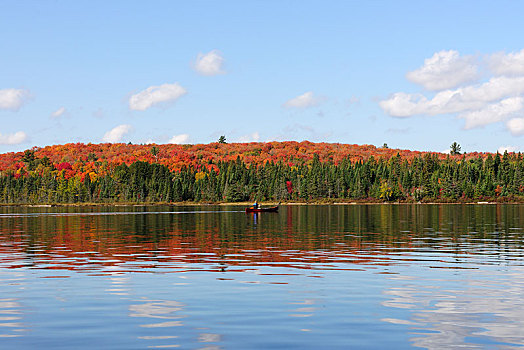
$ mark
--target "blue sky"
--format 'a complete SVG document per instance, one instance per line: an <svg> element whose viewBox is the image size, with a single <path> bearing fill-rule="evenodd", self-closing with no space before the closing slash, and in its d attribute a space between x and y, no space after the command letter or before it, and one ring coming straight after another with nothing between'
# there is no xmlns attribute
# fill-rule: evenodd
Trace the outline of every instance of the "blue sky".
<svg viewBox="0 0 524 350"><path fill-rule="evenodd" d="M524 21L524 3L503 1L196 1L15 1L1 0L0 29L2 34L0 64L0 152L18 151L33 147L72 142L208 143L225 134L229 142L287 140L383 145L401 149L444 151L456 140L464 151L524 150Z"/></svg>

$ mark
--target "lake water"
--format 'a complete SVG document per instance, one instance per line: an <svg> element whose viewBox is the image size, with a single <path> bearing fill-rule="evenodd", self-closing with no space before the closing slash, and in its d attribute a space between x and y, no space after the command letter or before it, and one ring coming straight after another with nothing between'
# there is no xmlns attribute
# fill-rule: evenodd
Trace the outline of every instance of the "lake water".
<svg viewBox="0 0 524 350"><path fill-rule="evenodd" d="M159 348L203 349L387 349L417 347L432 349L508 349L524 347L524 205L332 205L328 206L282 206L279 213L246 214L240 206L194 206L38 208L0 207L0 349L136 349Z"/></svg>

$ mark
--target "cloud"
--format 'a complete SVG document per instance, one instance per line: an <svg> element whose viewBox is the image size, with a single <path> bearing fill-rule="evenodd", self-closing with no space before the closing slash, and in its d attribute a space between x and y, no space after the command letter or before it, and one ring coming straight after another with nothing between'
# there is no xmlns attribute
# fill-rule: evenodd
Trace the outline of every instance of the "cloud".
<svg viewBox="0 0 524 350"><path fill-rule="evenodd" d="M497 149L497 152L503 154L506 150L508 153L513 152L518 152L519 148L520 147L515 146L511 146L509 145L507 146L502 146Z"/></svg>
<svg viewBox="0 0 524 350"><path fill-rule="evenodd" d="M176 135L171 138L168 142L168 143L173 144L184 144L188 143L190 136L187 134L179 134L181 135Z"/></svg>
<svg viewBox="0 0 524 350"><path fill-rule="evenodd" d="M387 113L391 116L396 117L410 117L417 114L425 114L427 107L428 101L426 97L420 94L410 94L402 92L398 92L393 94L389 99L385 100L379 102L379 106Z"/></svg>
<svg viewBox="0 0 524 350"><path fill-rule="evenodd" d="M431 58L426 60L424 66L418 70L407 74L408 79L418 83L428 89L435 89L470 82L457 88L449 88L436 92L431 96L421 93L396 92L386 99L379 102L379 106L390 116L404 118L423 115L433 116L446 115L454 115L465 121L464 128L471 129L499 122L503 122L524 113L524 50L514 54L494 54L483 62L488 64L493 74L482 81L469 82L473 77L480 79L479 75L474 75L475 69L469 66L474 66L473 58L466 56L461 58L456 51L442 51L437 53ZM506 126L513 135L523 135L524 131L519 131L518 118L507 122ZM452 84L449 77L459 67L463 67L466 72L453 74L459 75ZM444 77L441 85L433 84L433 79L440 75Z"/></svg>
<svg viewBox="0 0 524 350"><path fill-rule="evenodd" d="M457 51L451 50L447 51L442 51L435 53L432 57L425 60L423 66L416 70L407 73L406 76L408 80L421 85L426 89L431 91L448 89L456 87L464 83L474 80L478 75L478 69L474 57L470 56L465 56L461 57Z"/></svg>
<svg viewBox="0 0 524 350"><path fill-rule="evenodd" d="M123 136L127 134L133 130L133 126L126 124L122 124L105 133L105 134L102 139L103 142L113 143L117 143L121 141L123 137Z"/></svg>
<svg viewBox="0 0 524 350"><path fill-rule="evenodd" d="M506 54L502 52L496 53L488 57L487 61L490 69L494 73L498 75L505 75L509 76L518 75L524 75L524 49L518 52Z"/></svg>
<svg viewBox="0 0 524 350"><path fill-rule="evenodd" d="M132 110L136 110L143 111L157 104L161 103L174 101L187 93L185 89L177 83L171 84L168 83L157 86L152 86L136 94L131 96L129 100L129 108Z"/></svg>
<svg viewBox="0 0 524 350"><path fill-rule="evenodd" d="M23 105L30 98L30 94L28 90L18 89L9 88L7 89L0 89L0 110L5 110L18 111Z"/></svg>
<svg viewBox="0 0 524 350"><path fill-rule="evenodd" d="M25 132L21 131L19 131L13 134L4 135L0 134L0 144L5 145L14 145L22 143L27 140L27 136Z"/></svg>
<svg viewBox="0 0 524 350"><path fill-rule="evenodd" d="M67 111L65 107L60 107L60 108L51 114L51 117L55 119L60 117L66 113Z"/></svg>
<svg viewBox="0 0 524 350"><path fill-rule="evenodd" d="M312 91L310 91L291 99L287 101L283 104L283 107L288 108L307 108L312 107L317 105L321 102L321 98L315 97Z"/></svg>
<svg viewBox="0 0 524 350"><path fill-rule="evenodd" d="M524 97L511 97L503 100L497 103L490 104L481 109L460 114L459 117L465 119L466 121L464 128L469 129L505 120L509 116L521 111L524 107Z"/></svg>
<svg viewBox="0 0 524 350"><path fill-rule="evenodd" d="M519 136L524 134L524 118L514 118L507 121L506 124L507 129L515 136Z"/></svg>
<svg viewBox="0 0 524 350"><path fill-rule="evenodd" d="M432 115L456 113L471 110L479 110L484 108L488 103L512 96L518 96L524 93L524 77L495 77L482 84L468 86L452 90L447 90L439 92L431 99L426 98L424 95L416 93L412 94L401 92L393 94L390 98L379 102L380 107L387 113L392 116L399 117L410 117L416 115Z"/></svg>
<svg viewBox="0 0 524 350"><path fill-rule="evenodd" d="M256 142L260 140L260 136L258 132L255 132L249 135L245 135L240 137L237 142L241 143Z"/></svg>
<svg viewBox="0 0 524 350"><path fill-rule="evenodd" d="M212 76L226 73L223 69L224 59L221 54L218 50L213 50L206 54L199 53L196 60L193 65L193 67L199 74L208 76Z"/></svg>

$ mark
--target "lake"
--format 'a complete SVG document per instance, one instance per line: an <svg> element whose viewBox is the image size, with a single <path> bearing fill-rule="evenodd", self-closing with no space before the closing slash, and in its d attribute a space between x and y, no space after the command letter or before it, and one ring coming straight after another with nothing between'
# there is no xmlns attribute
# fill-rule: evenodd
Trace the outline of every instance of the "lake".
<svg viewBox="0 0 524 350"><path fill-rule="evenodd" d="M203 349L396 349L415 347L430 349L458 348L465 349L521 348L524 344L524 205L334 205L282 206L279 213L246 214L241 206L163 206L0 208L0 349L137 349L160 348Z"/></svg>

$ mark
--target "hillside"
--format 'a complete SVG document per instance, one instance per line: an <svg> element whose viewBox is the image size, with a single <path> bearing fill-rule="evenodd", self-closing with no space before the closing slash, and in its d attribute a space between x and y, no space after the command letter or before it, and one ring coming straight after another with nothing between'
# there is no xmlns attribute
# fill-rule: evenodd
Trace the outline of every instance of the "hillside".
<svg viewBox="0 0 524 350"><path fill-rule="evenodd" d="M37 159L47 157L55 167L68 162L76 172L98 169L105 161L111 167L124 163L129 165L137 161L144 161L150 163L156 163L167 166L170 171L178 171L184 166L207 166L221 162L235 160L239 157L246 164L262 164L269 161L277 162L282 161L291 165L311 161L316 153L321 162L331 161L337 165L342 159L348 159L354 162L361 160L365 161L371 157L388 159L399 154L404 159L411 159L422 156L428 152L383 148L378 148L372 145L341 144L335 143L321 143L285 141L287 142L249 143L179 145L169 144L158 145L154 144L141 145L125 144L91 144L73 143L61 145L47 146L43 148L33 148L34 154ZM0 171L10 170L16 171L27 166L22 160L24 152L0 154ZM480 157L485 158L487 154L483 153L469 153L467 159ZM447 154L436 153L439 159L447 158Z"/></svg>
<svg viewBox="0 0 524 350"><path fill-rule="evenodd" d="M303 142L272 142L263 143L188 145L72 144L53 146L0 155L0 203L72 203L99 202L103 203L126 202L208 202L260 200L296 201L327 200L400 201L444 201L448 202L482 200L522 201L524 193L524 161L521 154L506 154L473 153L452 156L441 153L431 153L353 145Z"/></svg>

